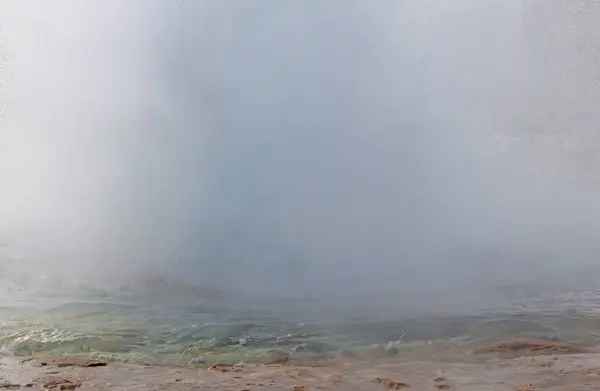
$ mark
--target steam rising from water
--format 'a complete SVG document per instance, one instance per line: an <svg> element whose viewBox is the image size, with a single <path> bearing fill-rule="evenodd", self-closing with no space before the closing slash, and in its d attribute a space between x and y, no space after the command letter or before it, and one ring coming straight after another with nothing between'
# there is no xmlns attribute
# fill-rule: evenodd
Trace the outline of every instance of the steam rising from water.
<svg viewBox="0 0 600 391"><path fill-rule="evenodd" d="M402 293L440 289L450 292L465 284L507 283L540 276L544 270L594 262L600 219L594 205L598 191L598 155L600 12L593 1L433 1L171 2L143 1L51 2L13 0L0 4L0 237L8 243L4 264L35 274L124 276L168 272L231 290L281 294Z"/></svg>

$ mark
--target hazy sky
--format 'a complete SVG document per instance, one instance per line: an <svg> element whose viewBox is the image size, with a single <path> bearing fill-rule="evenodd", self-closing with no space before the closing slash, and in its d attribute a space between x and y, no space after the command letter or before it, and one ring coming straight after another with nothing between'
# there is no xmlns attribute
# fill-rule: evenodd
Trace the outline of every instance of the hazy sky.
<svg viewBox="0 0 600 391"><path fill-rule="evenodd" d="M598 209L600 124L600 10L595 2L559 0L355 1L348 0L260 1L48 1L5 0L0 5L0 236L25 253L53 257L57 270L149 272L166 268L192 279L234 289L282 293L392 291L454 286L469 278L499 282L546 266L593 262L600 226Z"/></svg>

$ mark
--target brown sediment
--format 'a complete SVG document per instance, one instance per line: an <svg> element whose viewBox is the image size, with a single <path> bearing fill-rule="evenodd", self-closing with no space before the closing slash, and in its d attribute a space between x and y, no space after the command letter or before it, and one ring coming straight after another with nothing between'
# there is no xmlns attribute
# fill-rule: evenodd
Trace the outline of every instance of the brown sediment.
<svg viewBox="0 0 600 391"><path fill-rule="evenodd" d="M216 364L211 366L210 367L209 365L208 370L213 371L227 372L233 368L233 365L227 364Z"/></svg>
<svg viewBox="0 0 600 391"><path fill-rule="evenodd" d="M275 359L267 362L264 364L268 365L283 364L288 362L289 361L289 357L279 357Z"/></svg>
<svg viewBox="0 0 600 391"><path fill-rule="evenodd" d="M343 378L343 375L339 374L334 374L326 379L326 381L332 384L337 385L341 385L346 383Z"/></svg>
<svg viewBox="0 0 600 391"><path fill-rule="evenodd" d="M405 383L401 382L397 382L390 379L384 378L375 378L374 382L380 384L385 388L389 390L398 390L409 387L409 385Z"/></svg>
<svg viewBox="0 0 600 391"><path fill-rule="evenodd" d="M286 374L292 378L299 379L314 379L316 378L315 374L308 370L304 368L291 368L285 372Z"/></svg>
<svg viewBox="0 0 600 391"><path fill-rule="evenodd" d="M48 356L46 357L43 356L39 357L34 357L22 362L32 362L40 366L55 366L60 368L69 367L97 367L106 366L107 362L90 359L85 357L77 356Z"/></svg>
<svg viewBox="0 0 600 391"><path fill-rule="evenodd" d="M34 380L34 382L40 385L46 389L72 390L73 390L81 386L81 382L76 379L71 377L55 376L44 376Z"/></svg>
<svg viewBox="0 0 600 391"><path fill-rule="evenodd" d="M528 384L530 385L526 385L521 387L516 391L535 391L536 389L534 385L532 384Z"/></svg>
<svg viewBox="0 0 600 391"><path fill-rule="evenodd" d="M473 352L474 354L497 353L512 355L541 355L564 354L584 353L586 350L567 343L562 343L544 340L530 339L525 339L521 340L514 340L504 341L477 348Z"/></svg>
<svg viewBox="0 0 600 391"><path fill-rule="evenodd" d="M382 360L330 362L327 366L300 365L288 361L287 365L244 364L244 365L218 364L211 369L198 367L153 367L111 362L109 365L95 366L94 361L83 357L34 358L20 362L10 357L0 357L0 389L70 390L70 389L120 391L126 389L175 391L200 390L385 391L385 390L446 390L477 391L477 390L517 391L549 390L549 391L586 391L600 389L600 353L563 354L551 367L543 364L548 362L549 357L540 355L522 355L518 358L505 359L497 356L478 356L477 360L468 359L464 353L447 362L433 355L430 360L404 361L398 356ZM500 345L501 349L543 349L537 345Z"/></svg>

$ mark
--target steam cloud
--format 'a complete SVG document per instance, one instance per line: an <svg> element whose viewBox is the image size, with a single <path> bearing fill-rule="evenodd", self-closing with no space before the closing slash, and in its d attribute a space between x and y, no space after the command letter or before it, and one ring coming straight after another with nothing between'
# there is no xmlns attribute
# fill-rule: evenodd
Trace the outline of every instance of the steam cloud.
<svg viewBox="0 0 600 391"><path fill-rule="evenodd" d="M44 268L67 275L168 272L233 290L297 294L398 292L457 287L468 281L485 284L536 276L543 269L593 262L598 240L600 217L595 207L598 192L600 95L598 8L593 1L376 1L116 1L53 2L12 0L0 4L0 237Z"/></svg>

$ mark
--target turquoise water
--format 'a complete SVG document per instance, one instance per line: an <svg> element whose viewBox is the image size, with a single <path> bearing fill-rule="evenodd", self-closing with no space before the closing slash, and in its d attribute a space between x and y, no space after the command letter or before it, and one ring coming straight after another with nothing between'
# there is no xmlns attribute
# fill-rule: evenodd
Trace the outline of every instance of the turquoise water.
<svg viewBox="0 0 600 391"><path fill-rule="evenodd" d="M2 322L0 329L0 344L3 353L20 356L32 354L86 354L107 359L146 364L173 365L208 364L219 362L263 362L279 356L287 356L294 360L328 359L343 355L357 356L409 354L422 346L464 344L496 338L519 336L532 336L567 341L587 345L595 345L600 329L600 319L595 311L600 293L590 290L578 292L553 289L551 293L512 290L494 295L495 300L476 308L444 306L435 310L425 311L404 308L393 300L382 302L380 298L353 298L324 301L308 299L238 298L204 299L184 297L132 297L89 288L86 292L68 293L28 292L8 287L1 297L0 315Z"/></svg>

